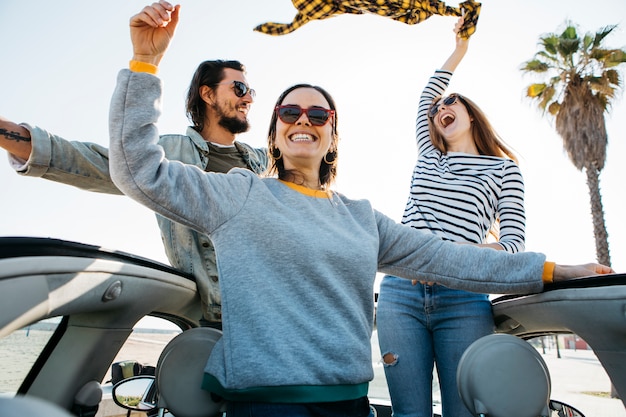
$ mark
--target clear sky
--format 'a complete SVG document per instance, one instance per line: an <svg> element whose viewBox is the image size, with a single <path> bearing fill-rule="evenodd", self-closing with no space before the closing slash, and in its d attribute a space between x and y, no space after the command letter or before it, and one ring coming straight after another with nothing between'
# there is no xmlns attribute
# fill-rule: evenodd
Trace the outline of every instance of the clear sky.
<svg viewBox="0 0 626 417"><path fill-rule="evenodd" d="M400 221L415 160L414 123L418 95L432 72L442 64L454 47L452 28L457 18L434 16L414 27L373 15L345 15L307 24L293 33L275 38L251 30L265 21L290 22L296 11L289 0L181 0L181 23L159 71L165 83L164 112L159 124L162 133L183 133L188 123L184 113L184 96L195 67L205 59L238 59L248 67L248 80L258 93L250 115L252 130L239 138L255 146L265 146L267 129L273 104L282 90L298 81L318 84L329 90L337 102L341 137L338 190L352 197L367 198L381 211ZM524 87L534 81L518 68L536 52L539 35L560 31L568 18L584 32L593 32L609 24L621 25L606 40L606 46L626 48L626 1L618 0L494 0L484 0L479 24L465 59L458 68L449 90L465 94L481 106L505 141L517 151L526 186L527 250L547 253L549 259L565 264L595 261L595 248L585 175L574 168L562 150L562 143L551 124L524 97ZM137 0L115 0L103 3L81 0L1 0L0 5L2 62L0 66L0 115L15 121L32 123L72 140L90 141L108 146L108 108L118 69L126 66L132 54L127 20L147 3ZM126 197L95 194L40 179L24 178L13 173L4 155L0 156L0 236L45 236L77 241L129 252L167 263L153 214ZM624 209L626 106L620 97L606 120L609 138L608 157L600 182L613 266L619 272L626 272L626 227ZM457 0L446 3L457 7Z"/></svg>

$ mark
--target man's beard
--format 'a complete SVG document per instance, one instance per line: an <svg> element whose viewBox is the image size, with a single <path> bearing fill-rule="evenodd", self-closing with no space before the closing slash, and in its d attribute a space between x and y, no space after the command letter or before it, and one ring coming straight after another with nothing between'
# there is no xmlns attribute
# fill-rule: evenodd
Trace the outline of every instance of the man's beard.
<svg viewBox="0 0 626 417"><path fill-rule="evenodd" d="M247 119L242 121L236 117L230 117L225 115L225 113L220 106L216 104L214 107L219 118L218 124L228 130L230 133L235 134L243 133L249 131L250 125Z"/></svg>

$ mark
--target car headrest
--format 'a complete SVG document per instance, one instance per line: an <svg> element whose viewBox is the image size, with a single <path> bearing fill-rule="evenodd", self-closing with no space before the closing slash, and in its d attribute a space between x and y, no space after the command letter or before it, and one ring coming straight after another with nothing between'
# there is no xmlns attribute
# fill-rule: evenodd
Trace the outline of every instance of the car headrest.
<svg viewBox="0 0 626 417"><path fill-rule="evenodd" d="M221 337L222 333L217 329L205 327L200 327L184 331L169 342L162 352L156 367L156 382L159 395L158 406L166 408L177 417L206 417L222 415L223 401L215 401L211 394L201 388L206 363L215 344Z"/></svg>
<svg viewBox="0 0 626 417"><path fill-rule="evenodd" d="M51 402L32 396L23 396L19 395L14 397L0 397L0 415L3 417L17 417L34 416L57 417L73 417L70 412Z"/></svg>
<svg viewBox="0 0 626 417"><path fill-rule="evenodd" d="M551 382L548 368L537 350L524 340L508 334L492 334L478 339L467 348L460 360L457 371L457 384L460 396L468 409L475 417L482 414L491 417L528 417L549 416L549 399L551 391Z"/></svg>

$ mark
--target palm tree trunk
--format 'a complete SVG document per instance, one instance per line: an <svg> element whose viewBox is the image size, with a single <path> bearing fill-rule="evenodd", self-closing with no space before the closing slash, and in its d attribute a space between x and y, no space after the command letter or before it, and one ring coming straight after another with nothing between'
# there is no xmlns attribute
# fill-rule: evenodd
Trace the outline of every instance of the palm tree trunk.
<svg viewBox="0 0 626 417"><path fill-rule="evenodd" d="M561 355L559 345L559 340L558 335L554 335L554 340L557 354L557 358L561 359Z"/></svg>
<svg viewBox="0 0 626 417"><path fill-rule="evenodd" d="M592 162L585 170L587 177L587 182L589 189L592 217L596 247L596 251L597 261L602 264L609 266L611 265L608 241L608 235L605 224L599 184L599 171ZM611 398L620 398L613 384L611 382L611 390L610 394Z"/></svg>
<svg viewBox="0 0 626 417"><path fill-rule="evenodd" d="M599 184L599 175L600 171L596 168L595 163L591 162L585 169L590 198L591 212L594 232L596 251L597 262L607 266L611 266L607 232L605 222L602 202Z"/></svg>

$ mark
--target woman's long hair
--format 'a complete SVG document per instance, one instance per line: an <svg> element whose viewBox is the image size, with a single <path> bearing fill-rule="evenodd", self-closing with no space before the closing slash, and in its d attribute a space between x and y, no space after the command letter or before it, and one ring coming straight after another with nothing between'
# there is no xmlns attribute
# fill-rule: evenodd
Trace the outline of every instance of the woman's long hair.
<svg viewBox="0 0 626 417"><path fill-rule="evenodd" d="M450 96L456 96L465 107L471 120L471 134L478 151L480 155L494 156L499 157L507 157L518 163L516 156L497 133L482 110L472 101L464 96L455 93ZM434 146L444 154L448 152L448 146L443 135L437 129L433 120L429 116L429 130L430 138ZM433 100L432 105L434 105L440 101L442 97L438 97Z"/></svg>

